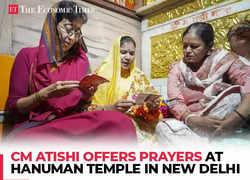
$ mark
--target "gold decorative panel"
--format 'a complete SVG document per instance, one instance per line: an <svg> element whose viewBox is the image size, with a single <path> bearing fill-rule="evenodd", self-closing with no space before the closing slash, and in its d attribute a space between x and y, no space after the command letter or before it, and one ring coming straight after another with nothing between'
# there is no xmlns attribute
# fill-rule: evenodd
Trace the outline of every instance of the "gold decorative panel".
<svg viewBox="0 0 250 180"><path fill-rule="evenodd" d="M144 5L148 5L153 2L157 1L155 0L144 0Z"/></svg>
<svg viewBox="0 0 250 180"><path fill-rule="evenodd" d="M185 29L180 29L180 30L169 32L161 35L155 36L151 38L151 77L152 79L157 78L166 78L168 74L168 69L169 67L172 63L181 59L183 55L182 56L182 51L181 36L184 30Z"/></svg>
<svg viewBox="0 0 250 180"><path fill-rule="evenodd" d="M163 23L171 20L182 16L187 14L192 13L201 9L205 9L207 8L223 2L227 1L229 0L191 0L191 1L185 4L184 4L172 9L167 9L149 18L147 23L148 25L148 27ZM232 2L237 2L242 0L236 0Z"/></svg>
<svg viewBox="0 0 250 180"><path fill-rule="evenodd" d="M184 32L185 28L174 31L165 33L157 36L151 37L151 79L160 78L166 78L168 74L168 69L170 65L174 62L178 61L183 58L182 47L182 33ZM224 48L229 50L230 48L226 35L230 27L235 24L243 20L246 15L250 14L250 10L249 10L227 16L213 20L208 22L212 24L215 32L215 43L214 48Z"/></svg>

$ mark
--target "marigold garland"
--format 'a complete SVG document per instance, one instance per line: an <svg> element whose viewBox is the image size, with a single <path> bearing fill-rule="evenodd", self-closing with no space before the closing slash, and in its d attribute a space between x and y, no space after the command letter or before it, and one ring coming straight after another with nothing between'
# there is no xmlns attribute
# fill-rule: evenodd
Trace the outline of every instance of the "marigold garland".
<svg viewBox="0 0 250 180"><path fill-rule="evenodd" d="M139 118L143 120L147 123L150 123L152 121L158 120L162 117L164 118L168 117L168 110L167 101L165 100L161 100L160 105L160 107L156 110L152 112L153 111L150 111L145 102L144 105L139 106L135 106L131 108L131 111L135 117ZM135 100L137 96L137 94L133 96L134 101Z"/></svg>

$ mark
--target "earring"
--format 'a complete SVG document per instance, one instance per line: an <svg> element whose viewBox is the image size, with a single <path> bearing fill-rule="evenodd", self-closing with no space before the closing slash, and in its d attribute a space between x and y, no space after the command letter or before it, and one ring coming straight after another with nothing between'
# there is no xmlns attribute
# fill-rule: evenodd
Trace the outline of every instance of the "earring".
<svg viewBox="0 0 250 180"><path fill-rule="evenodd" d="M209 48L207 52L207 56L210 56L212 53L212 48Z"/></svg>

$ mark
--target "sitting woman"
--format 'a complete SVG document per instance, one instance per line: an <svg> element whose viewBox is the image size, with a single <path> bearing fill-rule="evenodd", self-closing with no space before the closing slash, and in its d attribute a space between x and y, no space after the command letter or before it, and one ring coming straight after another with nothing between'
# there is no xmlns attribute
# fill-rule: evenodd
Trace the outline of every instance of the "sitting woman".
<svg viewBox="0 0 250 180"><path fill-rule="evenodd" d="M222 49L212 49L214 41L214 31L210 24L202 22L198 22L190 25L183 34L183 50L184 56L183 60L177 63L173 64L169 71L168 80L168 97L170 100L170 111L175 119L166 119L158 123L156 132L162 144L171 144L171 137L168 130L176 128L176 132L183 130L179 135L186 135L190 134L197 137L197 134L207 137L211 135L215 136L225 134L232 133L243 124L245 124L250 113L250 68L240 61L239 56Z"/></svg>
<svg viewBox="0 0 250 180"><path fill-rule="evenodd" d="M76 3L68 1L61 1L53 6L54 11L48 14L44 23L39 47L22 49L18 54L15 60L11 75L9 96L7 102L7 107L11 114L15 117L16 123L8 138L15 141L20 140L24 141L41 142L41 140L54 142L65 141L70 143L76 140L81 143L88 142L97 142L105 140L126 140L130 142L136 142L136 133L133 124L129 118L123 114L116 111L101 111L91 112L87 111L88 106L91 102L92 97L95 92L97 87L86 87L80 90L79 86L79 82L85 75L89 73L89 63L86 55L84 51L83 40L81 36L81 26L87 21L87 17ZM68 8L65 12L56 11L58 8L63 9Z"/></svg>
<svg viewBox="0 0 250 180"><path fill-rule="evenodd" d="M113 45L112 51L110 53L108 57L101 65L95 73L106 78L111 82L99 86L98 89L93 98L93 104L97 105L97 109L114 110L121 111L119 112L127 113L130 108L135 105L135 97L138 93L142 93L159 94L154 88L143 72L142 72L137 68L135 66L135 57L136 45L135 40L128 36L122 36L117 39ZM133 119L138 123L140 127L143 131L139 129L137 124L135 123L137 130L138 137L138 141L144 143L143 140L154 138L151 133L154 132L155 125L157 124L160 115L159 110L160 99L156 97L147 102L147 107L149 111L149 115L152 111L152 118L146 122L145 119L137 118ZM147 142L150 143L150 140Z"/></svg>
<svg viewBox="0 0 250 180"><path fill-rule="evenodd" d="M247 17L250 17L250 16L246 16L246 20L240 23L233 26L229 31L227 35L231 48L231 50L242 57L240 58L245 64L250 65L250 21L247 20Z"/></svg>

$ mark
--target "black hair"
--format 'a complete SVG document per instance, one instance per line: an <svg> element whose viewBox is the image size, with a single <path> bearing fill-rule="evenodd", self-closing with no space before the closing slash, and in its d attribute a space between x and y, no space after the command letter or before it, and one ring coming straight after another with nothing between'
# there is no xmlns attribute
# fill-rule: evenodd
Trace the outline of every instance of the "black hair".
<svg viewBox="0 0 250 180"><path fill-rule="evenodd" d="M131 42L133 43L134 47L136 47L136 43L134 39L132 37L128 36L125 36L121 37L120 41L120 45L121 47L124 43Z"/></svg>
<svg viewBox="0 0 250 180"><path fill-rule="evenodd" d="M57 6L57 10L55 12L55 21L56 25L62 21L60 20L67 19L71 22L75 21L73 20L81 19L83 22L84 25L86 23L88 19L86 14L80 6L76 3L72 1L60 1Z"/></svg>
<svg viewBox="0 0 250 180"><path fill-rule="evenodd" d="M243 21L239 23L232 26L229 30L227 34L228 41L229 40L231 40L232 36L235 35L239 36L240 37L243 33L248 31L249 33L250 29L250 20L247 18L250 17L250 15L247 15Z"/></svg>
<svg viewBox="0 0 250 180"><path fill-rule="evenodd" d="M182 40L186 34L190 32L194 32L196 35L200 37L200 38L204 43L207 47L211 48L213 46L214 42L214 31L212 25L208 23L202 22L197 22L188 26L186 30L184 32L182 36Z"/></svg>

